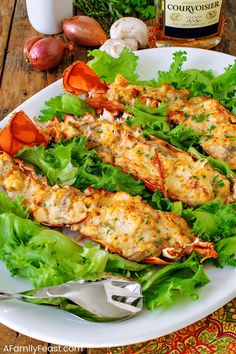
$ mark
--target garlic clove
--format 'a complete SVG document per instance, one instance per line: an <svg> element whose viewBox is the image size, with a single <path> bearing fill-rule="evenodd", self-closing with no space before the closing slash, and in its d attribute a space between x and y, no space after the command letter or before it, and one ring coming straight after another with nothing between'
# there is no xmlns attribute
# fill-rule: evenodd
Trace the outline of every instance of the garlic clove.
<svg viewBox="0 0 236 354"><path fill-rule="evenodd" d="M136 51L138 48L138 41L134 38L126 38L124 39L123 40L123 41L128 48L132 51Z"/></svg>
<svg viewBox="0 0 236 354"><path fill-rule="evenodd" d="M146 24L142 21L139 19L132 17L125 17L118 20L111 26L110 31L110 38L113 39L121 39L132 38L136 39L140 48L144 48L147 45L148 41L148 28Z"/></svg>
<svg viewBox="0 0 236 354"><path fill-rule="evenodd" d="M125 41L120 39L110 39L106 41L99 49L106 52L111 56L115 58L118 58L120 54L125 47L128 47Z"/></svg>

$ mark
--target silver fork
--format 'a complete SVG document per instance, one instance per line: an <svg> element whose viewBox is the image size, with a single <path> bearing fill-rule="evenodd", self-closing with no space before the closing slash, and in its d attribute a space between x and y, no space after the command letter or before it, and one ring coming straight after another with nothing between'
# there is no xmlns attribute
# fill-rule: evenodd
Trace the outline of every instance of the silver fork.
<svg viewBox="0 0 236 354"><path fill-rule="evenodd" d="M131 317L141 311L143 303L141 287L139 283L129 280L113 277L111 278L104 278L94 281L81 280L68 282L61 285L44 288L38 290L33 293L33 295L28 295L29 291L20 293L12 293L0 292L0 300L16 299L24 301L31 301L35 299L55 299L63 298L70 300L70 304L77 305L79 306L62 305L61 308L72 313L80 318L92 321L101 322L123 320Z"/></svg>

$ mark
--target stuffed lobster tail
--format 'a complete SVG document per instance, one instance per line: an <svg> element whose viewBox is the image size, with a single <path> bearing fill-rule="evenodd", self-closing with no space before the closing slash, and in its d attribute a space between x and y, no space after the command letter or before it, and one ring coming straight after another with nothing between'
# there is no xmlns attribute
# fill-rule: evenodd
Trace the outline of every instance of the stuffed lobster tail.
<svg viewBox="0 0 236 354"><path fill-rule="evenodd" d="M185 220L177 214L155 210L138 196L134 197L124 192L113 193L102 190L94 191L91 187L83 193L72 187L63 187L59 185L49 186L47 180L38 176L32 168L27 167L20 161L14 160L7 154L2 152L0 156L0 184L11 199L23 195L23 202L27 207L31 217L40 223L52 226L69 227L74 231L79 231L81 235L89 238L126 258L134 261L161 264L177 260L195 251L204 255L203 260L207 258L216 258L217 254L212 244L201 240L195 236Z"/></svg>
<svg viewBox="0 0 236 354"><path fill-rule="evenodd" d="M45 123L44 128L48 135L58 141L62 138L72 138L76 136L85 136L88 148L95 148L99 157L106 163L111 164L122 170L123 172L132 174L136 178L144 182L147 188L153 191L157 189L167 197L173 200L178 200L191 206L202 204L218 198L224 203L228 203L233 202L234 198L231 191L231 184L229 180L218 172L212 169L207 160L202 161L197 159L190 154L176 148L164 141L154 137L150 140L145 139L140 133L134 131L127 126L119 122L111 123L105 120L98 120L91 116L87 116L78 120L72 116L67 116L63 122L56 120Z"/></svg>
<svg viewBox="0 0 236 354"><path fill-rule="evenodd" d="M62 139L69 139L79 136L85 136L88 148L95 148L99 157L106 163L111 164L122 170L123 172L132 174L136 178L144 182L148 189L152 191L157 189L167 197L173 200L178 200L191 206L202 204L218 198L224 203L228 203L233 202L234 198L231 191L231 186L230 182L227 178L211 168L207 160L202 161L197 159L190 154L181 150L175 148L166 142L154 137L149 140L145 139L140 133L134 131L124 124L117 122L111 123L106 120L97 120L93 116L88 115L78 120L74 116L66 115L63 122L59 121L56 117L53 121L46 122L43 126L36 126L28 119L28 125L21 127L21 135L27 136L27 131L32 124L36 130L38 135L42 135L47 143L51 140L58 142ZM8 132L14 136L14 131ZM16 122L17 115L13 118ZM10 128L13 123L9 122ZM7 152L10 150L3 149Z"/></svg>
<svg viewBox="0 0 236 354"><path fill-rule="evenodd" d="M163 85L159 88L154 88L150 86L146 87L135 85L130 85L128 81L120 74L117 75L114 82L109 84L103 83L100 78L88 65L78 60L65 70L63 76L63 86L66 91L78 95L87 94L85 101L87 104L96 109L101 114L100 110L104 108L114 113L125 111L125 104L133 105L136 98L137 99L144 104L148 103L150 107L155 108L163 100L171 102L180 103L188 97L189 93L187 89L176 90L169 85Z"/></svg>

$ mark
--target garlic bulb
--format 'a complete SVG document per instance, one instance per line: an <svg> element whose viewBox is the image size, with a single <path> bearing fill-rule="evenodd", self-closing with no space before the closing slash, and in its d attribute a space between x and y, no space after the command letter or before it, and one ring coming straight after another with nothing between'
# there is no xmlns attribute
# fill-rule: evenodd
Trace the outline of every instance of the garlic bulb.
<svg viewBox="0 0 236 354"><path fill-rule="evenodd" d="M125 17L118 20L111 26L110 31L110 38L113 39L126 39L130 38L135 39L138 43L139 48L143 48L147 45L148 41L148 28L146 24L142 21L139 19L132 17Z"/></svg>

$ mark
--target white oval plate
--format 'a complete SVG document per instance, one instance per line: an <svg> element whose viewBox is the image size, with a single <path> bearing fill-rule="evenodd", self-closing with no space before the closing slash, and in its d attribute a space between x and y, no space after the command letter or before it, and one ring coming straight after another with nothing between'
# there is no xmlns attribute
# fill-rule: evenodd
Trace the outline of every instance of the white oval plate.
<svg viewBox="0 0 236 354"><path fill-rule="evenodd" d="M194 301L184 298L168 309L158 309L153 312L144 311L134 318L122 322L103 324L88 322L79 319L68 313L50 307L46 307L13 301L0 301L0 321L9 327L24 334L49 343L79 347L106 347L131 344L159 337L184 327L208 315L232 299L236 293L236 270L232 268L219 269L206 265L205 270L212 281L199 291L199 300ZM156 76L157 70L167 70L172 60L172 53L182 48L161 48L140 51L137 53L139 57L138 72L142 79L149 79ZM188 52L185 68L191 68L212 69L216 74L220 74L224 68L233 63L235 57L217 52L188 48L183 48ZM35 95L20 106L16 110L22 109L31 117L38 114L44 103L50 97L63 92L61 79ZM26 280L18 278L12 278L4 266L0 263L0 289L7 291L22 291L30 288L30 284ZM0 127L5 125L10 116L0 123Z"/></svg>

